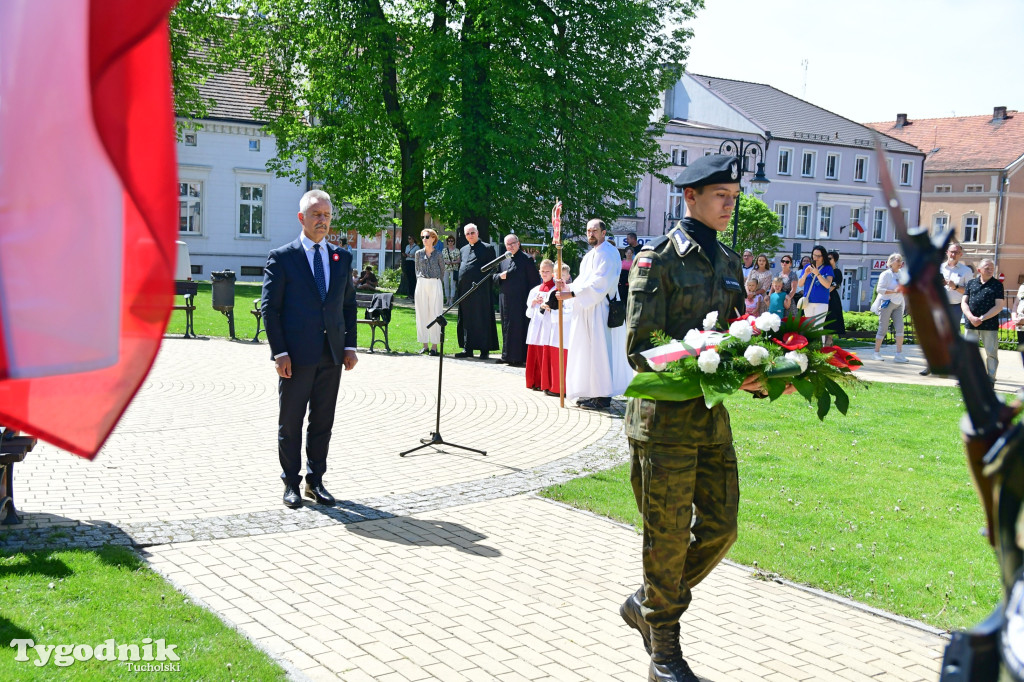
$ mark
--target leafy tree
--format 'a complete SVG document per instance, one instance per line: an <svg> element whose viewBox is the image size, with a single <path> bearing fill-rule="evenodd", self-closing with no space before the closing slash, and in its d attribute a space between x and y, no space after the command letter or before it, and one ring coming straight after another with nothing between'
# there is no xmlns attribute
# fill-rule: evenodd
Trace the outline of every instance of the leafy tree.
<svg viewBox="0 0 1024 682"><path fill-rule="evenodd" d="M780 228L779 217L759 198L741 193L739 205L739 217L736 244L738 252L748 248L755 254L766 253L770 261L783 245L783 240L778 234ZM733 227L730 223L730 229L717 234L718 240L731 246L733 242Z"/></svg>
<svg viewBox="0 0 1024 682"><path fill-rule="evenodd" d="M549 211L556 197L564 201L563 228L567 237L581 232L588 217L616 218L643 173L658 173L665 163L655 141L665 122L650 120L662 91L678 78L690 31L682 26L703 4L703 0L462 0L187 0L191 5L218 1L221 12L238 16L222 51L229 63L247 66L254 84L269 94L257 113L277 139L278 153L270 167L279 174L296 178L305 175L323 184L345 210L338 211L340 227L375 233L400 205L400 223L420 227L428 210L447 225L477 222L484 240L513 230L530 240L547 231Z"/></svg>
<svg viewBox="0 0 1024 682"><path fill-rule="evenodd" d="M208 106L216 103L200 95L200 87L213 72L226 70L227 64L217 62L219 52L207 49L214 41L223 42L228 33L229 24L216 15L217 0L180 0L169 16L171 58L173 66L172 83L176 113L181 117L196 120L204 118L208 115ZM179 123L179 134L183 126Z"/></svg>

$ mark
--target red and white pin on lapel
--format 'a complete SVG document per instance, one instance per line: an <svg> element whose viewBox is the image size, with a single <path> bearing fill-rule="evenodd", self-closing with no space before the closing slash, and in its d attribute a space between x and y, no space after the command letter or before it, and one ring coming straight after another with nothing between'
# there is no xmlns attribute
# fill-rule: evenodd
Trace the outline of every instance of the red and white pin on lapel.
<svg viewBox="0 0 1024 682"><path fill-rule="evenodd" d="M340 254L336 253L335 252L332 256L333 261L338 262L340 259Z"/></svg>

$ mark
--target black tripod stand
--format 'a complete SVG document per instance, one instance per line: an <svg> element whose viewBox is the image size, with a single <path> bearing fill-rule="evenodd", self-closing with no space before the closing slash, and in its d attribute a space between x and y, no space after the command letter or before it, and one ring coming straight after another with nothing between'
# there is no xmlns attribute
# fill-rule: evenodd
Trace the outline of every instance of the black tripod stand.
<svg viewBox="0 0 1024 682"><path fill-rule="evenodd" d="M431 432L430 437L421 439L421 445L400 453L401 457L423 448L431 446L444 445L486 455L485 451L444 441L440 433L441 398L442 394L443 366L445 334L445 329L448 322L445 318L445 314L454 308L471 295L485 282L489 285L491 281L489 276L485 276L471 287L468 291L455 301L426 327L429 328L436 324L440 326L440 344L435 431Z"/></svg>

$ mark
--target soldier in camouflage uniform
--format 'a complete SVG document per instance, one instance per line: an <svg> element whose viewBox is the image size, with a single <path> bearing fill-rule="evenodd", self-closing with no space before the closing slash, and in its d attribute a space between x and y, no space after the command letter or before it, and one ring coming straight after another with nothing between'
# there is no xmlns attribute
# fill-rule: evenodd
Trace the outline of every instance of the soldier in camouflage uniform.
<svg viewBox="0 0 1024 682"><path fill-rule="evenodd" d="M643 522L643 586L622 605L620 613L627 624L639 630L652 657L648 679L652 682L694 682L698 680L682 657L679 641L679 619L691 601L691 588L708 575L735 541L739 492L736 461L728 412L722 403L708 410L702 397L684 402L629 399L625 421L632 461L631 482ZM688 216L666 235L642 247L630 270L627 315L627 354L636 371L652 371L640 353L652 347L652 334L659 330L679 340L691 329L700 329L705 315L716 310L722 323L743 311L742 258L716 240L716 232L726 230L740 190L735 156L712 155L697 160L677 177L674 184L683 187Z"/></svg>

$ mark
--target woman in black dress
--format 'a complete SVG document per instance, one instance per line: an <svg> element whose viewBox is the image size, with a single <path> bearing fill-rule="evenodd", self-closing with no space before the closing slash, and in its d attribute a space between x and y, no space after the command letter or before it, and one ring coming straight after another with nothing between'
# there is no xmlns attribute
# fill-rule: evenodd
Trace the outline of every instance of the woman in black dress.
<svg viewBox="0 0 1024 682"><path fill-rule="evenodd" d="M842 284L842 271L838 267L839 252L832 250L829 254L833 273L833 278L830 291L828 307L824 327L829 333L823 339L824 345L832 345L835 337L844 336L846 331L840 292Z"/></svg>

